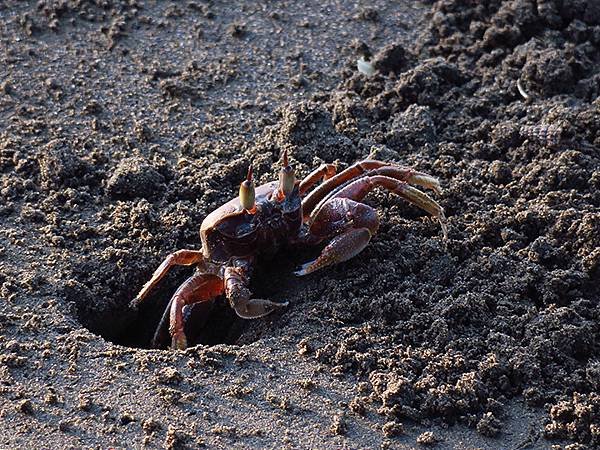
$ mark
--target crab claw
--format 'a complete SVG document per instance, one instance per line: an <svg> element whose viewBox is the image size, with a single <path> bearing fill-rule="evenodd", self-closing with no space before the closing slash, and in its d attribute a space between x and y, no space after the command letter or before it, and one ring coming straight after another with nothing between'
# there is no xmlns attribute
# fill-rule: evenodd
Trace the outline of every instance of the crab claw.
<svg viewBox="0 0 600 450"><path fill-rule="evenodd" d="M334 238L323 250L317 259L303 264L299 269L293 273L297 276L303 276L327 266L349 260L361 252L368 244L372 236L372 231L367 228L351 228Z"/></svg>
<svg viewBox="0 0 600 450"><path fill-rule="evenodd" d="M298 277L307 275L313 271L314 270L310 270L312 265L316 262L314 261L310 261L306 263L301 265L299 269L293 272L294 275L298 276Z"/></svg>
<svg viewBox="0 0 600 450"><path fill-rule="evenodd" d="M269 300L261 299L251 299L245 302L241 302L234 306L234 310L238 316L244 319L254 319L266 316L274 311L288 306L289 302L280 303L276 303Z"/></svg>

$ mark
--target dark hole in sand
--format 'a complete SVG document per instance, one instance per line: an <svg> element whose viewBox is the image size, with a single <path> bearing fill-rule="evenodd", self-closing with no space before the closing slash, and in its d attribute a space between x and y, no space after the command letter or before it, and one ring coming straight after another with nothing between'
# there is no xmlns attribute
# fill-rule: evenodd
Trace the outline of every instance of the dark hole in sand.
<svg viewBox="0 0 600 450"><path fill-rule="evenodd" d="M160 329L158 343L156 347L152 343L155 333L171 297L181 283L194 273L189 268L174 269L142 303L136 312L128 306L135 293L122 293L116 295L110 307L103 305L104 309L100 310L87 306L94 303L83 299L78 295L73 300L76 305L79 322L94 333L115 344L136 348L158 348L167 349L170 344L170 337L168 333L168 322ZM244 345L260 339L259 331L250 325L252 321L239 318L222 295L211 302L199 303L188 308L186 312L186 326L185 330L189 347L200 344L209 346L220 344L237 345L242 335ZM290 294L289 289L293 289L300 281L292 273L302 260L307 260L316 255L303 251L291 258L287 252L282 252L271 259L260 261L255 268L250 285L254 298L268 298L274 301L285 301ZM269 326L275 326L274 321L269 318L262 318L255 321L269 321ZM287 313L285 310L275 315Z"/></svg>
<svg viewBox="0 0 600 450"><path fill-rule="evenodd" d="M188 340L188 346L193 346L199 344L207 345L228 344L235 344L244 329L244 322L238 318L223 298L219 297L211 302L192 305L184 310L186 318L185 332ZM170 294L163 297L152 296L149 300L155 300L151 306L149 301L140 307L135 318L123 332L111 341L117 344L130 347L145 348L160 348L167 349L170 345L170 337L168 331L168 322L158 330L158 338L155 343L153 339L162 316L169 302Z"/></svg>

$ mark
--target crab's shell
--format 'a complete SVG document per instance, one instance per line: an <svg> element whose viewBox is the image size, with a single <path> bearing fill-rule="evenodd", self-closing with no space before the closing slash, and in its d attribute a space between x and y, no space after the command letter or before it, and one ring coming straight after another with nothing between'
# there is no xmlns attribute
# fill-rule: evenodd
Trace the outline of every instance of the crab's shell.
<svg viewBox="0 0 600 450"><path fill-rule="evenodd" d="M281 203L271 199L272 194L278 186L278 182L274 181L257 187L255 192L257 212L253 214L249 213L242 208L238 197L229 201L208 215L202 223L200 230L203 252L206 258L219 263L223 263L235 258L251 257L261 253L274 253L283 244L296 237L302 225L302 213L300 197L297 186L290 196Z"/></svg>

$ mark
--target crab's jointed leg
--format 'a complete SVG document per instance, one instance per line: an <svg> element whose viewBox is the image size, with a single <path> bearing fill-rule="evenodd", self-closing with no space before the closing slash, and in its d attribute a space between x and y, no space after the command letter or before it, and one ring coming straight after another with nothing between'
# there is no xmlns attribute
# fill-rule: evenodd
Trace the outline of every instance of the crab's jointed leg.
<svg viewBox="0 0 600 450"><path fill-rule="evenodd" d="M301 182L299 188L299 194L302 196L317 183L321 180L327 180L335 176L337 170L335 164L323 164L313 171L304 178Z"/></svg>
<svg viewBox="0 0 600 450"><path fill-rule="evenodd" d="M173 266L182 265L187 266L196 264L203 260L203 251L182 249L168 255L167 257L155 271L152 277L143 287L136 297L131 303L131 307L137 307L154 287L159 283Z"/></svg>
<svg viewBox="0 0 600 450"><path fill-rule="evenodd" d="M163 325L168 313L169 321L169 333L171 337L171 347L175 349L185 349L187 346L187 340L184 331L184 323L183 310L184 306L206 301L210 301L217 296L222 294L224 290L223 280L216 275L197 272L185 281L177 290L170 301L162 320L161 320L154 336L153 343L156 346Z"/></svg>
<svg viewBox="0 0 600 450"><path fill-rule="evenodd" d="M423 192L411 186L406 183L390 177L381 175L376 175L372 176L366 176L358 179L349 184L339 191L335 197L344 198L351 198L358 201L362 200L370 191L377 187L382 187L402 197L427 212L441 221L445 218L443 209L438 203Z"/></svg>
<svg viewBox="0 0 600 450"><path fill-rule="evenodd" d="M280 308L286 307L289 303L277 303L264 299L250 299L251 293L248 287L249 282L250 262L243 260L236 260L233 265L225 268L224 277L224 282L225 294L231 306L239 317L246 319L253 319L263 317Z"/></svg>
<svg viewBox="0 0 600 450"><path fill-rule="evenodd" d="M351 181L365 175L373 176L378 174L393 178L397 180L425 187L433 190L439 193L441 190L437 179L427 174L413 170L413 169L375 160L364 160L354 164L338 174L330 178L324 183L311 192L302 202L304 218L308 218L312 213L338 190Z"/></svg>
<svg viewBox="0 0 600 450"><path fill-rule="evenodd" d="M444 209L434 200L425 193L403 181L388 176L380 175L365 175L350 182L334 192L321 203L311 216L309 223L314 222L318 216L320 210L327 202L333 198L348 198L359 201L363 199L368 193L377 187L381 187L402 197L411 203L427 212L434 217L438 219L441 225L444 238L447 238L447 227L445 221Z"/></svg>
<svg viewBox="0 0 600 450"><path fill-rule="evenodd" d="M368 172L366 175L370 176L381 175L393 178L399 181L403 181L409 184L412 184L424 187L432 190L438 194L441 194L441 188L438 179L425 173L416 171L415 170L403 167L389 165Z"/></svg>
<svg viewBox="0 0 600 450"><path fill-rule="evenodd" d="M374 160L365 160L354 164L338 174L330 178L316 188L306 197L302 201L303 214L305 218L309 216L317 205L334 190L339 186L345 183L355 177L371 170L388 165L387 163Z"/></svg>
<svg viewBox="0 0 600 450"><path fill-rule="evenodd" d="M328 244L317 259L303 265L296 275L302 276L329 265L347 260L361 252L367 245L371 237L377 230L379 223L375 210L368 206L359 202L372 190L377 187L382 187L404 198L427 212L439 220L445 238L447 234L444 212L440 205L423 192L394 177L382 175L364 175L343 185L324 198L315 208L307 222L310 236L324 239L330 236L335 236L332 241Z"/></svg>

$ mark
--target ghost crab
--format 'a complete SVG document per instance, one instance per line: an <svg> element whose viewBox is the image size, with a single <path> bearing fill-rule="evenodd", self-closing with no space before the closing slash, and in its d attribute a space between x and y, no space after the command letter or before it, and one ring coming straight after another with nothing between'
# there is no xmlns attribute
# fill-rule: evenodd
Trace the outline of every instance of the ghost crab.
<svg viewBox="0 0 600 450"><path fill-rule="evenodd" d="M302 265L294 274L301 276L354 257L366 247L380 225L376 210L360 201L374 188L380 187L398 195L427 212L440 221L445 239L447 234L444 212L441 206L426 194L411 185L421 186L439 193L440 185L436 178L412 169L376 160L363 160L354 164L337 175L335 165L325 163L298 182L288 161L287 152L283 153L283 168L279 171L279 180L255 188L251 165L246 179L241 183L238 196L207 215L200 228L202 250L179 250L167 256L132 302L132 307L137 307L173 266L196 266L195 273L178 288L168 304L153 340L155 347L161 330L168 320L172 348L184 349L188 346L184 328L185 317L184 308L200 302L209 302L223 293L239 317L246 319L253 319L265 316L288 304L250 297L249 280L254 262L259 254L272 254L285 245L315 245L330 240L317 258ZM320 180L324 182L311 191Z"/></svg>

